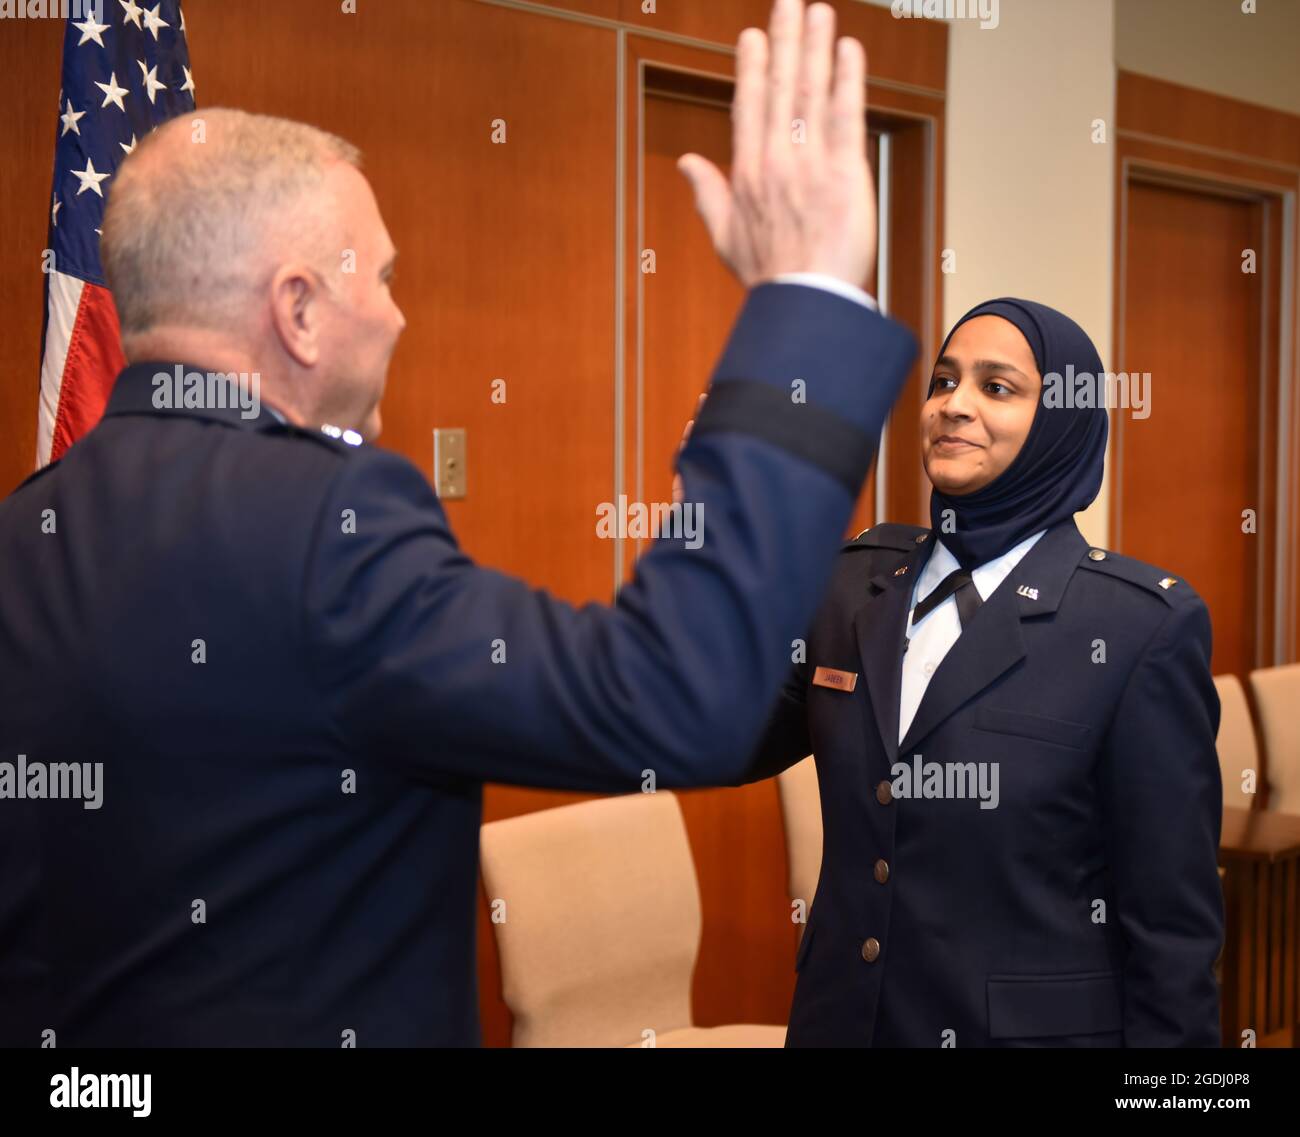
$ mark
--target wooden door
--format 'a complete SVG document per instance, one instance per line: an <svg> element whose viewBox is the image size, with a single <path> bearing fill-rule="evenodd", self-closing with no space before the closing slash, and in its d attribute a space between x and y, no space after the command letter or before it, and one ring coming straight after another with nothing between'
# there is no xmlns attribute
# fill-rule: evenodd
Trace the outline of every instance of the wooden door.
<svg viewBox="0 0 1300 1137"><path fill-rule="evenodd" d="M1263 207L1260 200L1169 184L1134 181L1128 191L1124 292L1124 338L1120 371L1150 374L1145 418L1123 408L1116 409L1117 508L1111 537L1118 550L1161 567L1195 587L1210 608L1214 638L1213 671L1244 676L1257 661L1259 625L1272 607L1260 586L1261 552L1262 508L1265 492L1259 459L1262 447L1261 273L1243 272L1243 250L1260 249Z"/></svg>

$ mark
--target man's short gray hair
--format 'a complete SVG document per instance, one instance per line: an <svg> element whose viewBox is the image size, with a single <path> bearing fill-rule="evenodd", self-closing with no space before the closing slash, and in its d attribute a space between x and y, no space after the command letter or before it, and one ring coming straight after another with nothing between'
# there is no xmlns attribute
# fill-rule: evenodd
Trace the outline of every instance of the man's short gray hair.
<svg viewBox="0 0 1300 1137"><path fill-rule="evenodd" d="M340 162L360 167L360 152L345 140L314 127L281 118L217 108L180 116L148 135L124 161L110 186L102 226L101 252L107 283L112 289L124 336L165 324L220 328L242 315L252 295L269 280L276 259L293 256L316 261L323 272L338 267L342 248L325 248L331 234L310 199L320 187L329 164Z"/></svg>

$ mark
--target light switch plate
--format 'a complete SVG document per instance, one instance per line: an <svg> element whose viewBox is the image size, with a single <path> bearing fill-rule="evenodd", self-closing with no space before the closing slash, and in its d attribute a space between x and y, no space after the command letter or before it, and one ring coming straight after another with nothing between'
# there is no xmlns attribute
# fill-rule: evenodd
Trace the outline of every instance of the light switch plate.
<svg viewBox="0 0 1300 1137"><path fill-rule="evenodd" d="M435 489L441 499L460 499L467 496L467 447L466 430L462 428L434 428L434 471Z"/></svg>

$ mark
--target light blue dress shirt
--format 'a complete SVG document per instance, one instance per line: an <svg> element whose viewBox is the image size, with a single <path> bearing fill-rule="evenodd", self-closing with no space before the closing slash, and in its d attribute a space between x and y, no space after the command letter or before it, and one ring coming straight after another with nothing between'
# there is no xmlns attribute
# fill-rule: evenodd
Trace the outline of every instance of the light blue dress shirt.
<svg viewBox="0 0 1300 1137"><path fill-rule="evenodd" d="M939 540L935 546L924 569L915 582L909 609L907 633L908 646L903 656L899 714L899 739L900 745L911 724L932 676L962 631L955 596L950 596L917 624L912 624L911 609L937 587L942 580L960 567L955 557ZM983 601L988 598L1046 531L1042 530L1021 542L1000 556L974 569L971 579Z"/></svg>
<svg viewBox="0 0 1300 1137"><path fill-rule="evenodd" d="M863 305L873 310L878 310L878 305L874 298L863 290L838 278L826 274L807 272L778 274L771 279L771 283L784 283L810 286L833 292Z"/></svg>

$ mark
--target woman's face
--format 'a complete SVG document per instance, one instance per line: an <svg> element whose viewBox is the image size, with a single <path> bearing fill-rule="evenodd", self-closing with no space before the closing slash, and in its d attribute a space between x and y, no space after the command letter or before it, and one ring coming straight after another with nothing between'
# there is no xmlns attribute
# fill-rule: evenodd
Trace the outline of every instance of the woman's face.
<svg viewBox="0 0 1300 1137"><path fill-rule="evenodd" d="M1028 342L1014 325L998 316L977 316L958 327L934 367L928 397L921 409L921 437L923 464L934 488L947 495L966 495L987 486L1012 463L1029 433L1043 384Z"/></svg>

